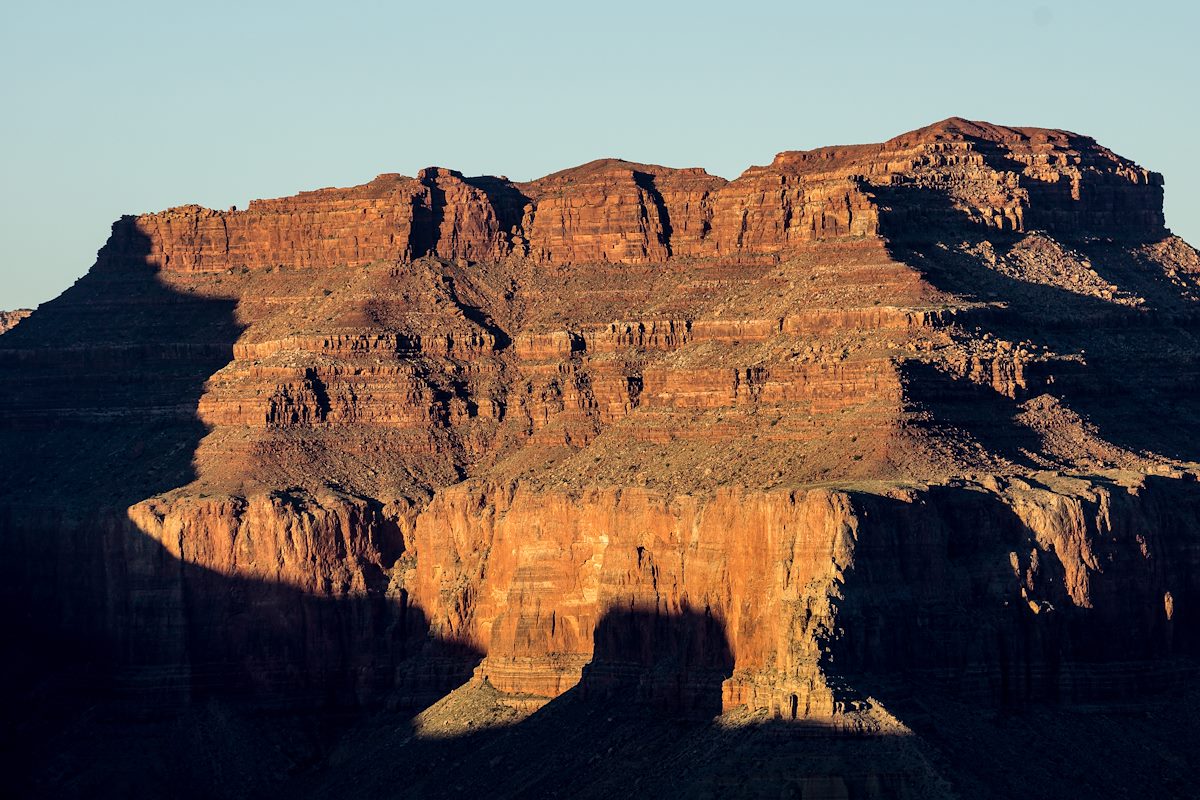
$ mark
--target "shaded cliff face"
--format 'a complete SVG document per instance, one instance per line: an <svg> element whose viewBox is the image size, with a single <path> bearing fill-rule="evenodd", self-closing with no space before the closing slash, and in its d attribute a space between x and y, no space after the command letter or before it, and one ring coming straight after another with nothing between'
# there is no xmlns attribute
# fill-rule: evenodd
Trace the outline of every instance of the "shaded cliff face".
<svg viewBox="0 0 1200 800"><path fill-rule="evenodd" d="M262 710L422 709L467 679L479 722L537 712L529 726L629 700L668 720L790 725L810 733L924 737L948 756L950 781L969 785L971 753L937 740L942 700L993 711L1108 703L1175 689L1194 672L1200 563L1196 380L1200 255L1162 226L1162 179L1078 134L952 120L876 144L784 153L730 182L701 171L602 160L523 184L435 169L218 212L191 206L119 221L89 275L0 338L0 537L5 611L35 646L7 667L17 688L48 672L83 694L99 685L142 714L217 700ZM840 778L844 791L923 794L940 780L878 764Z"/></svg>

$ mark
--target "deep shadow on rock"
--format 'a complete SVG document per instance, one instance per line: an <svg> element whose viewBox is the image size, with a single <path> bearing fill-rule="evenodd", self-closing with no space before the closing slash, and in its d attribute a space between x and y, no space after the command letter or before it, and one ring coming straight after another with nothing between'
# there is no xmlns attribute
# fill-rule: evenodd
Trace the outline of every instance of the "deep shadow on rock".
<svg viewBox="0 0 1200 800"><path fill-rule="evenodd" d="M1024 161L980 134L1001 129L953 120L914 134L925 149L878 187L858 173L889 146L783 154L717 202L718 183L698 171L675 172L605 160L519 188L503 180L428 172L257 204L252 212L186 208L119 222L92 273L0 340L0 612L9 624L10 652L3 662L3 763L15 795L68 797L1026 797L1192 795L1196 575L1200 573L1195 482L1172 463L1137 466L1140 453L1194 458L1195 304L1139 262L1144 249L1165 243L1157 176L1115 160L1071 198L1069 174L1016 181ZM354 477L407 455L396 471L420 473L403 486L424 496L533 440L527 472L505 481L564 487L559 517L537 506L504 549L540 548L543 564L517 564L505 584L495 539L449 534L421 559L435 578L418 606L406 592L416 567L396 514L379 499L401 483L352 488ZM890 437L881 447L944 456L922 475L853 473L879 480L876 495L836 488L839 517L764 514L750 531L745 503L762 485L795 506L794 488L826 475L787 459L861 458L818 436L865 394L883 411L878 429L829 430ZM574 529L582 487L621 488L675 470L715 476L692 484L702 494L739 486L722 517L716 557L689 562L686 553L704 546L665 512L639 527L638 516L593 516ZM494 654L518 640L551 673L565 675L588 657L580 683L524 720L513 706L538 701L467 681L487 640ZM1042 391L1096 427L1096 437L1134 454L1039 460L1043 434L1021 419ZM661 439L665 447L624 473L604 469L604 449L580 472L553 473L554 459L653 409L661 429L643 429L632 449ZM208 429L196 410L203 396L226 438L209 460L258 462L260 525L242 525L244 476L204 473L194 465ZM720 716L724 685L742 654L743 680L760 680L771 710ZM1010 355L1027 338L1058 353L1010 376L986 362L1002 339ZM1042 230L1042 256L1087 279L1078 290L1019 261L1032 229ZM289 469L329 441L375 455ZM785 322L796 307L816 325L806 358ZM802 436L759 437L781 420L812 422ZM925 331L874 339L861 326L911 324ZM888 726L842 724L862 709L887 712ZM808 691L841 718L804 718ZM504 511L479 495L478 531ZM826 289L804 289L805 270L829 271ZM507 644L496 634L497 605L512 613ZM743 347L743 332L774 352L765 362ZM1152 309L1113 302L1113 292L1144 295ZM1088 141L1059 132L1033 133L1086 150ZM664 605L611 605L614 597L658 598ZM679 263L673 257L723 254L714 264ZM354 440L370 425L401 435ZM747 424L713 434L726 412ZM701 455L680 469L694 431ZM544 536L547 524L568 532L560 542ZM753 540L736 562L719 557ZM735 638L721 614L740 614Z"/></svg>
<svg viewBox="0 0 1200 800"><path fill-rule="evenodd" d="M985 333L1014 342L1029 338L1062 354L1080 355L1079 361L1055 363L1018 401L1048 390L1096 425L1103 439L1136 453L1150 452L1185 460L1200 460L1200 407L1191 388L1197 377L1193 367L1180 361L1178 355L1196 346L1192 328L1200 309L1160 272L1137 261L1128 248L1157 243L1153 238L1118 242L1072 234L1069 228L1054 227L1055 236L1106 281L1126 292L1146 298L1155 311L1123 305L1054 285L1018 279L995 269L976 253L983 244L1002 257L1024 236L972 223L947 195L935 189L916 186L873 187L881 206L880 227L892 257L915 268L936 288L997 306L970 319ZM991 424L1006 424L1004 415Z"/></svg>
<svg viewBox="0 0 1200 800"><path fill-rule="evenodd" d="M1189 483L1151 477L1136 497L1115 486L1108 496L1083 500L1082 520L1108 515L1114 522L1087 535L1103 574L1088 582L1062 542L1047 542L1015 510L1021 504L1000 502L994 495L940 486L914 502L870 495L856 498L863 511L853 567L847 571L840 611L841 631L834 639L826 667L844 702L865 700L885 707L920 739L938 773L961 797L1125 796L1132 775L1142 790L1158 796L1186 796L1194 790L1192 775L1200 760L1192 748L1179 746L1197 706L1195 622L1189 611L1170 614L1146 598L1184 595L1200 559L1200 507Z"/></svg>
<svg viewBox="0 0 1200 800"><path fill-rule="evenodd" d="M234 315L235 300L182 294L163 284L148 259L149 242L128 217L115 224L112 236L89 275L5 336L0 351L0 444L11 456L0 461L0 606L10 642L1 676L4 770L13 796L245 796L281 779L278 773L314 758L331 736L364 709L392 708L402 715L420 709L466 679L481 655L469 646L431 636L424 612L372 571L365 592L315 594L287 585L224 575L177 558L143 533L125 510L136 503L194 480L193 453L208 429L195 412L208 377L228 363L241 328Z"/></svg>
<svg viewBox="0 0 1200 800"><path fill-rule="evenodd" d="M722 681L732 673L732 656L722 623L710 613L690 610L675 614L634 607L609 609L596 626L594 655L579 684L520 722L448 735L419 727L415 733L385 714L372 717L347 734L331 754L332 771L323 766L295 777L288 790L304 797L502 798L609 797L625 795L668 798L767 797L937 797L945 788L924 762L913 737L831 736L829 728L821 723L772 721L765 717L719 719ZM427 711L453 724L464 707L502 709L510 702L486 684L460 688L461 705Z"/></svg>

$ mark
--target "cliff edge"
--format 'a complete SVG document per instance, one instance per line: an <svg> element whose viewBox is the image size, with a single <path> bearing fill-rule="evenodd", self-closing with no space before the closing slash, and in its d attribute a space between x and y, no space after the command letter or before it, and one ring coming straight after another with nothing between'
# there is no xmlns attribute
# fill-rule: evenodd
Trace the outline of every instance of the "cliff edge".
<svg viewBox="0 0 1200 800"><path fill-rule="evenodd" d="M378 752L364 740L332 760L324 744L279 767L301 792L339 793L338 766L369 751L409 769L434 740L461 742L440 764L469 764L470 740L503 760L520 747L554 747L562 731L628 704L694 727L687 754L653 740L666 762L704 764L689 791L735 786L748 797L794 781L798 791L874 797L1008 791L973 765L989 747L1047 779L1109 791L1121 780L1100 757L1069 774L973 720L973 714L1047 715L1044 728L1104 738L1062 709L1126 707L1182 691L1195 676L1200 595L1200 341L1200 254L1164 227L1162 177L1075 133L953 119L879 143L783 153L729 181L703 172L605 159L524 183L436 168L219 211L189 206L119 220L90 273L0 338L0 537L4 607L32 646L11 668L30 787L71 792L136 770L119 759L97 768L94 742L48 756L20 687L43 686L45 704L104 689L107 713L149 716L216 703L245 713L401 714L412 731ZM776 781L734 781L710 748L733 730L755 731L755 753L814 736L869 750L781 767ZM1168 754L1137 780L1192 781ZM468 739L503 722L515 739ZM492 788L519 795L528 774ZM967 727L978 752L946 734ZM398 774L372 765L382 787Z"/></svg>

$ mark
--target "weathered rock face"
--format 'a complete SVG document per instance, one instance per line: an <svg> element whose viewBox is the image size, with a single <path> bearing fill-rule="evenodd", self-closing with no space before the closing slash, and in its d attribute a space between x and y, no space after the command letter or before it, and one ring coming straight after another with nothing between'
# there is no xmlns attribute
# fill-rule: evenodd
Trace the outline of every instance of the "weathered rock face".
<svg viewBox="0 0 1200 800"><path fill-rule="evenodd" d="M29 316L33 312L28 309L18 309L11 311L0 311L0 334L6 332L16 326L22 320Z"/></svg>
<svg viewBox="0 0 1200 800"><path fill-rule="evenodd" d="M220 212L190 205L138 218L137 227L150 241L150 257L166 271L206 271L369 264L381 260L409 261L430 254L446 260L495 261L514 254L547 264L661 263L673 256L775 256L814 241L870 236L879 233L879 206L873 188L937 192L982 225L1010 231L1033 230L1149 239L1163 236L1162 177L1113 154L1090 139L1061 131L1009 128L953 119L880 144L780 153L768 167L753 167L732 183L697 169L673 169L605 159L521 185L499 178L468 178L441 167L425 169L414 179L385 174L358 188L310 191L291 198L254 201L247 210ZM915 220L901 220L896 227L912 235L925 235Z"/></svg>
<svg viewBox="0 0 1200 800"><path fill-rule="evenodd" d="M1082 486L1065 495L1019 482L991 492L931 490L884 497L826 490L719 493L703 501L691 496L669 498L639 489L595 491L581 495L445 491L417 520L418 551L439 555L419 563L415 595L423 598L460 592L433 623L458 634L488 654L477 674L502 691L555 696L576 683L592 655L592 632L608 610L631 606L669 617L699 611L717 621L735 658L721 695L725 709L746 705L793 718L836 719L865 705L865 689L853 679L864 673L884 679L896 668L916 671L990 705L1049 698L1089 700L1126 694L1155 677L1148 665L1191 647L1179 638L1176 600L1200 561L1195 498L1159 483L1134 491Z"/></svg>
<svg viewBox="0 0 1200 800"><path fill-rule="evenodd" d="M1163 228L1161 178L1076 134L951 120L878 144L785 153L729 182L702 172L603 160L523 184L435 169L218 212L191 206L118 221L92 272L0 340L4 602L13 618L58 649L83 641L115 682L180 698L224 694L286 704L423 706L467 678L527 710L578 687L594 698L626 691L670 713L747 712L862 733L896 728L889 707L934 686L984 706L1105 700L1173 685L1195 663L1200 565L1197 374L1200 256Z"/></svg>

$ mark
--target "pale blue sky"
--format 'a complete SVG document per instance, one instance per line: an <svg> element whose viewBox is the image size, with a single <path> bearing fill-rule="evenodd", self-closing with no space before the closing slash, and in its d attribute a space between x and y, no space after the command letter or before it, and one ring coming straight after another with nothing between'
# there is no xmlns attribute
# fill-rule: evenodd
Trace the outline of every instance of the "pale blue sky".
<svg viewBox="0 0 1200 800"><path fill-rule="evenodd" d="M705 169L728 178L782 150L878 140L954 115L1000 123L1072 128L1167 176L1167 225L1200 245L1200 171L1197 34L1200 12L1193 2L869 2L624 2L325 2L0 2L0 221L0 309L34 305L58 294L89 267L116 217L192 202L219 208L322 186L357 184L385 171L412 174L428 164L525 180L602 156Z"/></svg>

